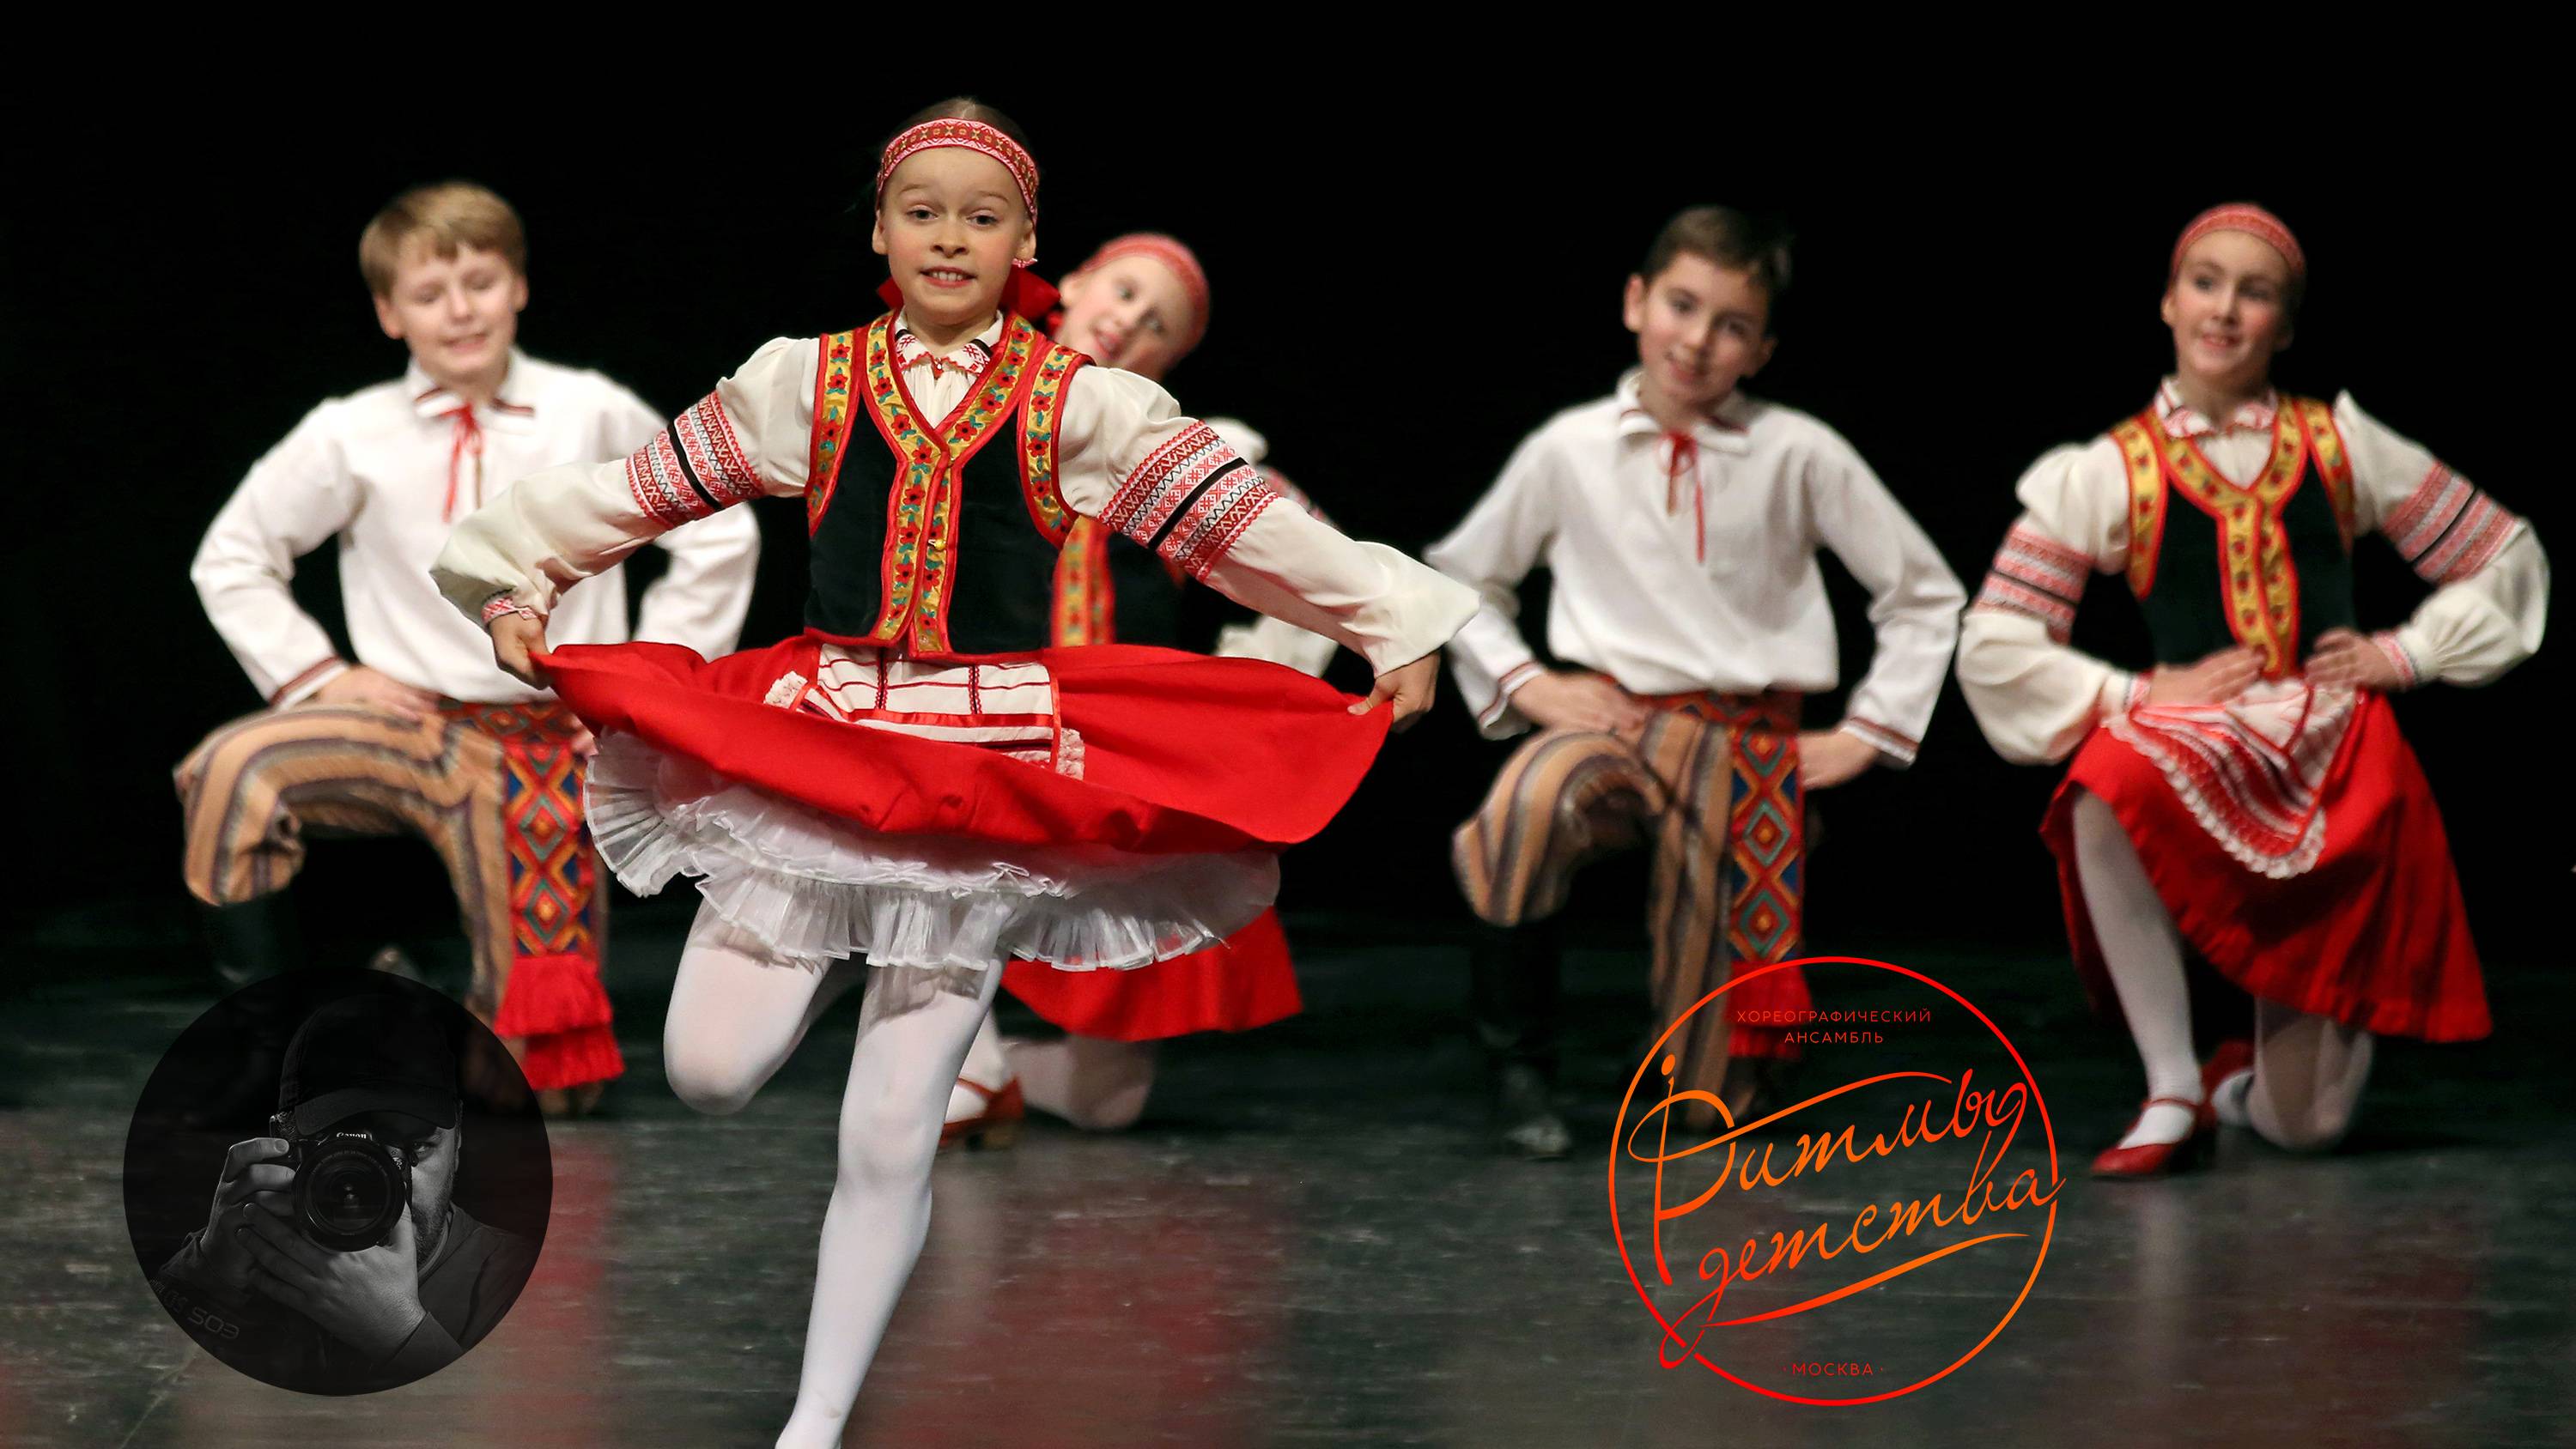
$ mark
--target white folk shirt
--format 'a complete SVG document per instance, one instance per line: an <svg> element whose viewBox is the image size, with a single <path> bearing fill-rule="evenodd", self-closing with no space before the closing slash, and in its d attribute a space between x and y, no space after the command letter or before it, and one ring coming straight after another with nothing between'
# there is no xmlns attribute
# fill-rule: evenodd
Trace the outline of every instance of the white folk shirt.
<svg viewBox="0 0 2576 1449"><path fill-rule="evenodd" d="M1876 648L1867 673L1849 697L1842 726L1898 765L1912 762L1948 668L1964 591L1933 545L1846 441L1812 416L1735 391L1693 430L1690 449L1678 449L1640 404L1638 372L1630 371L1612 397L1560 413L1525 441L1462 524L1424 554L1430 564L1481 591L1483 608L1450 648L1464 699L1488 737L1503 738L1531 725L1511 704L1512 693L1542 669L1516 625L1519 584L1543 560L1555 576L1546 639L1557 660L1603 673L1632 694L1822 692L1839 683L1838 639L1815 552L1828 547L1870 593Z"/></svg>
<svg viewBox="0 0 2576 1449"><path fill-rule="evenodd" d="M2099 721L2128 709L2142 677L2083 654L2066 644L2088 570L2119 574L2128 564L2129 479L2117 444L2107 435L2045 454L2016 485L2022 512L1963 626L1958 669L1970 708L1998 753L2018 763L2055 762L2069 755ZM2533 531L2423 449L2369 417L2347 393L2337 396L2331 411L2353 473L2353 532L2382 532L2435 588L2402 627L2372 637L2409 684L2434 679L2469 685L2489 681L2537 650L2546 621L2548 562ZM2193 438L2212 468L2239 485L2254 481L2270 455L2279 400L2275 394L2245 404L2222 425L2189 408L2168 378L2153 406L2168 436Z"/></svg>
<svg viewBox="0 0 2576 1449"><path fill-rule="evenodd" d="M542 615L557 607L557 591L662 530L677 498L684 512L698 488L720 506L754 495L802 496L807 480L821 342L811 337L769 342L674 425L672 444L657 442L628 461L556 468L527 479L461 523L434 570L451 603L474 618L502 600ZM1475 611L1474 595L1390 547L1353 541L1294 506L1264 506L1231 539L1174 530L1165 547L1204 581L1238 602L1334 640L1364 655L1379 674L1432 653ZM1234 452L1152 381L1121 370L1086 365L1066 382L1057 432L1059 491L1073 512L1091 518L1170 498L1141 498L1129 484L1180 486L1186 479L1164 468L1175 449L1191 449L1197 477ZM1003 331L999 317L979 336L938 355L906 333L895 340L906 390L926 416L945 417L975 385ZM851 431L851 446L882 446L863 417Z"/></svg>
<svg viewBox="0 0 2576 1449"><path fill-rule="evenodd" d="M514 351L495 405L470 409L413 365L403 378L320 404L250 471L205 536L190 573L210 618L259 691L280 707L300 702L347 669L324 629L298 606L289 587L296 559L337 535L342 599L356 661L410 685L463 701L499 704L547 696L498 670L486 632L446 607L427 571L455 524L525 473L568 460L621 456L657 431L662 421L630 392L599 373L548 364ZM693 526L668 536L669 568L644 595L639 635L715 655L734 649L748 605L758 546L757 524L746 514ZM568 597L550 643L616 643L629 637L624 581L612 572Z"/></svg>

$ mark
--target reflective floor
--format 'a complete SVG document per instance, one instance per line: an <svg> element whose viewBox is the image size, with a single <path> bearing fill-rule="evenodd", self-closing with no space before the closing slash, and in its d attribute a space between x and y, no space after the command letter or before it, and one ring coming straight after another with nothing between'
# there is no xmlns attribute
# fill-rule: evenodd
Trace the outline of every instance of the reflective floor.
<svg viewBox="0 0 2576 1449"><path fill-rule="evenodd" d="M1969 994L2021 1048L2046 1097L2062 1175L2042 1268L1990 1346L1926 1388L1869 1405L1822 1407L1757 1395L1688 1358L1669 1370L1613 1228L1603 1169L1644 1023L1641 955L1612 942L1571 961L1573 1159L1533 1166L1484 1150L1479 1067L1457 1024L1464 949L1438 934L1324 919L1294 922L1310 1011L1262 1033L1175 1045L1144 1124L1118 1137L1038 1125L1011 1150L942 1159L929 1245L864 1394L849 1443L1007 1446L2029 1444L2496 1446L2576 1443L2566 1399L2576 1380L2576 1124L2561 1034L2576 997L2564 970L2490 962L2501 1040L2481 1049L2385 1048L2355 1137L2333 1156L2295 1159L2231 1132L2214 1169L2158 1184L2096 1184L2079 1169L2127 1121L2138 1087L2120 1040L2085 1015L2061 958L1894 955ZM0 1445L767 1445L790 1403L855 1002L844 1002L742 1116L697 1118L660 1081L660 1010L682 923L660 902L621 916L614 979L629 1070L597 1118L555 1127L556 1201L542 1263L508 1321L455 1367L411 1387L360 1399L301 1398L243 1378L193 1348L150 1297L124 1233L117 1168L134 1096L161 1047L212 998L184 945L112 916L13 945L0 1083L0 1158L14 1169L0 1208ZM1753 1381L1793 1360L1871 1366L1871 1377L1812 1379L1806 1397L1857 1398L1905 1387L1988 1333L2027 1275L1966 1253L1806 1313L1701 1339L1703 1358ZM1763 1206L1718 1205L1763 1232L1941 1188L1956 1175L1892 1160L1786 1184ZM2047 1164L2044 1134L2025 1130L1996 1180ZM1750 1315L1803 1295L1749 1282L1728 1302ZM1690 1255L1724 1237L1691 1221Z"/></svg>

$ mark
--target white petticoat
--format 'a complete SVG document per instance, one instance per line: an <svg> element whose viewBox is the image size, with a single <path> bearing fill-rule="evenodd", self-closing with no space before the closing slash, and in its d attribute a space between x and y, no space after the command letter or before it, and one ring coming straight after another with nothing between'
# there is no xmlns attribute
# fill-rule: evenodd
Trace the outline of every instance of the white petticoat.
<svg viewBox="0 0 2576 1449"><path fill-rule="evenodd" d="M1082 844L1024 847L960 837L882 834L720 774L621 731L603 736L586 784L588 821L601 856L630 891L652 895L678 874L696 875L704 898L729 924L754 936L781 958L813 964L863 954L872 964L923 967L990 967L1016 957L1076 970L1138 967L1210 946L1248 925L1275 900L1279 873L1275 851L1145 855Z"/></svg>

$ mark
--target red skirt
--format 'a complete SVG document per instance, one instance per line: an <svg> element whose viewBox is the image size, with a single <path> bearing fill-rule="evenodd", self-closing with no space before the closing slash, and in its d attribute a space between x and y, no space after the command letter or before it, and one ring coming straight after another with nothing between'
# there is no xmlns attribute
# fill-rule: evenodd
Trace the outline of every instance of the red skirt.
<svg viewBox="0 0 2576 1449"><path fill-rule="evenodd" d="M676 645L566 646L543 656L557 692L596 732L631 731L659 749L688 756L725 776L887 834L934 834L1031 845L1083 842L1135 853L1209 852L1293 844L1318 833L1355 790L1383 741L1391 711L1349 714L1350 697L1321 682L1262 661L1208 658L1150 646L1104 645L945 659L941 663L1035 661L1056 680L1060 724L1083 738L1084 772L1078 779L971 747L850 725L763 702L782 675L816 672L818 651L830 636L810 634L711 661Z"/></svg>
<svg viewBox="0 0 2576 1449"><path fill-rule="evenodd" d="M1275 913L1267 910L1251 925L1216 946L1130 971L1075 972L1051 969L1033 962L1010 962L1003 986L1042 1018L1075 1035L1134 1042L1156 1040L1208 1031L1241 1032L1295 1015L1303 1008L1285 938Z"/></svg>
<svg viewBox="0 0 2576 1449"><path fill-rule="evenodd" d="M2482 977L2442 823L2416 757L2402 737L2384 696L2364 692L2315 796L2325 825L2313 865L2279 879L2250 869L2212 836L2153 761L2108 728L2096 729L2079 751L2050 806L2042 833L2056 856L2069 934L2080 974L2098 1011L2117 1021L2119 1009L2085 905L2074 846L2072 806L2079 790L2103 799L2124 828L2182 936L2222 974L2253 996L2379 1034L2441 1042L2480 1039L2491 1031Z"/></svg>
<svg viewBox="0 0 2576 1449"><path fill-rule="evenodd" d="M889 661L866 647L811 634L710 662L670 645L573 646L545 657L559 693L603 738L590 782L601 853L640 892L689 873L719 913L791 960L863 955L882 964L939 966L1025 959L1081 971L1170 961L1244 932L1274 899L1277 849L1319 831L1354 790L1385 736L1388 711L1352 716L1348 695L1264 661L1213 659L1145 646L1091 646L1008 655ZM1119 1034L1283 1015L1275 974L1240 1008L1118 1012Z"/></svg>

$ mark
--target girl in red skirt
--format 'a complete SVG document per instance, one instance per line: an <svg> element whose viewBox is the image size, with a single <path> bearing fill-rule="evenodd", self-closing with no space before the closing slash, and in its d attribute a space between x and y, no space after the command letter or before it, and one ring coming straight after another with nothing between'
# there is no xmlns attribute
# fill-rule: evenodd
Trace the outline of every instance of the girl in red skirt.
<svg viewBox="0 0 2576 1449"><path fill-rule="evenodd" d="M2481 684L2532 654L2545 624L2547 562L2528 525L2342 395L2331 404L2277 393L2269 366L2288 341L2306 278L2303 251L2284 224L2258 207L2231 204L2194 219L2174 249L2161 315L2173 333L2177 367L2149 406L2087 445L2052 451L2021 479L2017 520L1964 622L1958 671L1971 707L1997 751L2020 763L2074 759L2042 827L2057 860L2075 958L2095 1002L2123 1014L2146 1068L2148 1100L2128 1134L2094 1161L2097 1177L2155 1177L2203 1159L2221 1120L2291 1149L2324 1149L2347 1131L2380 1034L2459 1042L2489 1032L2481 976L2439 815L2386 696L2433 680ZM2157 664L2135 675L2082 655L2066 642L2088 573L2121 573L2143 609ZM2366 636L2355 630L2349 548L2363 532L2382 532L2435 589L2404 626ZM2256 1038L2194 1061L2182 948L2185 941L2256 1000Z"/></svg>
<svg viewBox="0 0 2576 1449"><path fill-rule="evenodd" d="M1005 969L1003 988L1067 1034L1053 1039L1002 1038L989 1017L978 1033L950 1102L942 1141L1005 1146L1029 1106L1093 1131L1123 1129L1140 1116L1154 1082L1158 1040L1204 1031L1243 1031L1290 1016L1302 1007L1286 942L1275 914L1268 911L1224 942L1134 973L1067 973L1033 962L1013 962ZM1204 338L1210 305L1206 273L1190 248L1169 236L1137 232L1106 243L1061 282L1062 306L1048 324L1051 338L1094 359L1160 383ZM1076 522L1059 554L1053 583L1052 644L1178 643L1182 574L1141 546L1088 519ZM1282 621L1261 616L1258 623L1229 625L1219 637L1219 656L1266 658L1320 677L1337 646ZM1212 418L1209 425L1252 464L1262 464L1267 442L1240 422ZM1313 507L1273 469L1263 478L1294 503Z"/></svg>
<svg viewBox="0 0 2576 1449"><path fill-rule="evenodd" d="M705 899L675 980L664 1052L674 1090L702 1111L733 1112L776 1070L861 956L873 971L840 1119L838 1178L825 1221L798 1399L780 1444L834 1444L928 1227L928 1171L962 1058L1011 959L1079 971L1148 965L1222 940L1258 918L1275 894L1277 850L1320 829L1357 784L1389 725L1427 706L1439 647L1475 609L1472 595L1391 549L1353 542L1280 499L1254 467L1153 383L1048 342L1034 322L1054 299L1032 276L1038 172L1014 126L990 108L954 101L927 112L889 141L877 172L874 247L890 264L886 315L849 333L773 341L627 461L538 473L461 525L434 570L448 598L488 622L503 667L551 683L599 734L590 816L602 856L639 892L693 874ZM812 539L806 633L711 663L672 646L543 649L542 620L559 592L669 528L760 494L803 497ZM1134 646L1047 648L1048 585L1059 544L1078 518L1094 517L1228 595L1369 657L1379 682L1363 703L1276 666Z"/></svg>

